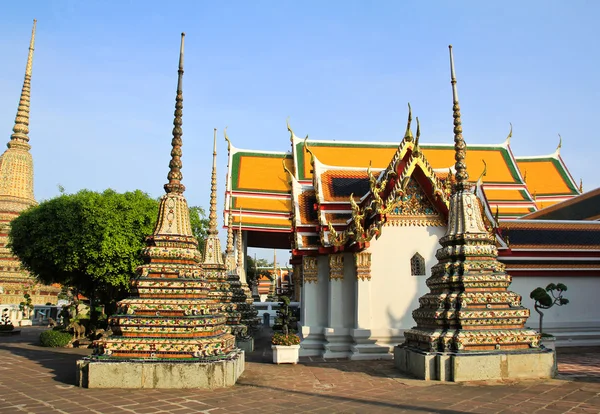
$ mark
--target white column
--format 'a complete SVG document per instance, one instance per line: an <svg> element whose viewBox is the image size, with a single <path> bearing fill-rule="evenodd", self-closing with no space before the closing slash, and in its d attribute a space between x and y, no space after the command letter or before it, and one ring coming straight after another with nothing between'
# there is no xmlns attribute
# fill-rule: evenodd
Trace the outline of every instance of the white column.
<svg viewBox="0 0 600 414"><path fill-rule="evenodd" d="M377 338L374 337L372 329L372 317L371 313L372 299L371 270L371 252L363 251L354 254L354 262L356 274L355 304L354 327L352 334L354 344L351 349L352 353L349 359L356 360L362 360L391 358L387 348L376 344Z"/></svg>

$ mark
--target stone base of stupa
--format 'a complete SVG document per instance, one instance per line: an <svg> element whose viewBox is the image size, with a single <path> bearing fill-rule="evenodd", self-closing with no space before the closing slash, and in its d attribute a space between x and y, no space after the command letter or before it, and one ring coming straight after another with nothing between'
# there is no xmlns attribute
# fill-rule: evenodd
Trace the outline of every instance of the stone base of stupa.
<svg viewBox="0 0 600 414"><path fill-rule="evenodd" d="M465 381L542 379L553 378L557 374L556 356L554 350L543 348L536 348L521 351L457 352L428 352L400 345L394 348L394 363L396 368L403 372L424 380L439 381L461 382Z"/></svg>
<svg viewBox="0 0 600 414"><path fill-rule="evenodd" d="M240 339L236 339L236 347L248 353L253 352L254 350L254 338L252 337L247 337L249 338Z"/></svg>
<svg viewBox="0 0 600 414"><path fill-rule="evenodd" d="M164 361L141 361L131 360L127 361L101 360L87 358L77 361L77 374L76 382L78 386L88 388L127 388L131 389L150 388L171 389L194 388L211 389L229 387L234 385L245 369L245 352L240 350L228 359L212 362Z"/></svg>

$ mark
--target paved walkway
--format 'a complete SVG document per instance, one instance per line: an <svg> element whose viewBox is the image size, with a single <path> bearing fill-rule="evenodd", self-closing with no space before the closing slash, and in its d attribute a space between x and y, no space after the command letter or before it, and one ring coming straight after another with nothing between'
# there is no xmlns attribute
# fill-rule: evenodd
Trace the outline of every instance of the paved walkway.
<svg viewBox="0 0 600 414"><path fill-rule="evenodd" d="M273 365L269 350L258 351L248 356L245 373L234 388L215 390L113 390L83 389L75 386L75 361L90 351L86 349L48 349L35 345L41 328L25 328L19 337L0 337L0 413L252 413L389 413L408 412L454 414L470 412L479 413L600 413L600 348L564 348L558 352L560 379L540 381L452 384L427 383L405 377L395 370L391 361L335 362L302 361L297 365ZM264 338L259 345L266 345Z"/></svg>

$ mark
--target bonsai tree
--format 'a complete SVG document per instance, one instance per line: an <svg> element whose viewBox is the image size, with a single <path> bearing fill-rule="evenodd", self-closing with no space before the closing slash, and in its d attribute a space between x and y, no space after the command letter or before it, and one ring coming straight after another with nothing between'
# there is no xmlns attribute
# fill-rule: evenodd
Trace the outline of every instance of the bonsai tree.
<svg viewBox="0 0 600 414"><path fill-rule="evenodd" d="M569 300L563 297L563 292L567 291L567 286L561 283L556 284L551 283L544 289L540 287L533 290L529 297L535 301L534 308L540 316L539 325L539 331L543 336L543 319L544 315L541 311L553 307L554 305L561 306L568 304Z"/></svg>
<svg viewBox="0 0 600 414"><path fill-rule="evenodd" d="M30 314L31 310L33 310L34 306L32 303L32 300L30 294L26 293L24 295L24 301L20 302L19 307L19 308L22 313L23 318L28 318Z"/></svg>
<svg viewBox="0 0 600 414"><path fill-rule="evenodd" d="M294 334L290 334L290 330L292 329L292 325L295 319L289 306L290 302L290 298L286 296L280 296L280 305L277 311L277 316L280 326L281 332L277 332L273 335L272 342L273 345L296 345L300 343L300 338Z"/></svg>
<svg viewBox="0 0 600 414"><path fill-rule="evenodd" d="M11 321L8 314L9 309L8 308L4 308L1 315L0 320L0 331L11 331L15 328Z"/></svg>

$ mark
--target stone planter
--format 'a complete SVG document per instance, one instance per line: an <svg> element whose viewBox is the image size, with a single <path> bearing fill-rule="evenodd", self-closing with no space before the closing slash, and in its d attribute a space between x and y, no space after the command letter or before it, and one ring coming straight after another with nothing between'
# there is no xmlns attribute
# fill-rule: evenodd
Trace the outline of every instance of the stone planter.
<svg viewBox="0 0 600 414"><path fill-rule="evenodd" d="M272 345L273 357L273 363L280 364L284 363L288 363L297 364L299 360L299 353L300 345L292 345L288 346L282 345Z"/></svg>
<svg viewBox="0 0 600 414"><path fill-rule="evenodd" d="M555 347L556 337L552 336L545 336L541 338L541 345L548 349L555 350Z"/></svg>

